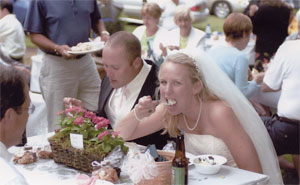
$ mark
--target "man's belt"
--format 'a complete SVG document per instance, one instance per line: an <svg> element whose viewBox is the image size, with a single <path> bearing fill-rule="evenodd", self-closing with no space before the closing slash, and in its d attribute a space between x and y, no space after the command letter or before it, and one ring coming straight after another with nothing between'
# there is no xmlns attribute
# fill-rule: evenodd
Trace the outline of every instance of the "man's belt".
<svg viewBox="0 0 300 185"><path fill-rule="evenodd" d="M82 54L80 55L76 55L75 58L78 59L79 59L85 56L87 54ZM62 55L59 55L55 53L46 53L48 54L60 57L62 57Z"/></svg>
<svg viewBox="0 0 300 185"><path fill-rule="evenodd" d="M287 123L300 124L300 121L299 120L291 119L283 117L279 117L279 121L286 122Z"/></svg>
<svg viewBox="0 0 300 185"><path fill-rule="evenodd" d="M281 117L276 114L273 116L273 119L278 120L282 122L294 124L296 124L300 125L300 120L290 119L285 117Z"/></svg>

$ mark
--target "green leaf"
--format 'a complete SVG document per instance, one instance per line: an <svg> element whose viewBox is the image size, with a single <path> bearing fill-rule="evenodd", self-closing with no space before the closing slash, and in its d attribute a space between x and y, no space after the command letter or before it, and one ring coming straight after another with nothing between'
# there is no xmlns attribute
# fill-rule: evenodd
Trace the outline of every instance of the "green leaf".
<svg viewBox="0 0 300 185"><path fill-rule="evenodd" d="M104 152L108 153L109 152L111 151L111 146L109 145L103 145L103 147L102 147Z"/></svg>

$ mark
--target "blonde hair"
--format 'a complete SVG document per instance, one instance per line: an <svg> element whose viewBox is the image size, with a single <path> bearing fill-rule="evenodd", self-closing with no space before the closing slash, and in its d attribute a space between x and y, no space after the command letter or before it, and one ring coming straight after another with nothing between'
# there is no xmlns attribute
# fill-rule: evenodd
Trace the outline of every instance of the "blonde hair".
<svg viewBox="0 0 300 185"><path fill-rule="evenodd" d="M175 22L182 18L183 19L190 19L192 22L192 19L191 12L189 8L183 5L179 5L176 9L174 15L174 20Z"/></svg>
<svg viewBox="0 0 300 185"><path fill-rule="evenodd" d="M206 100L219 100L219 98L215 95L208 89L203 75L201 69L199 69L194 59L183 53L177 53L168 56L165 61L160 67L160 68L158 75L159 79L160 77L160 72L161 70L165 65L167 63L179 64L188 68L189 72L189 76L193 84L200 81L202 84L202 89L200 93L196 95L197 99ZM171 115L166 111L164 114L165 129L164 133L168 132L171 137L175 137L178 135L178 131L177 127L180 114L176 115L175 116Z"/></svg>
<svg viewBox="0 0 300 185"><path fill-rule="evenodd" d="M162 11L158 4L153 2L148 2L150 3L145 3L142 8L141 12L142 16L149 15L155 18L155 19L159 19L162 13Z"/></svg>

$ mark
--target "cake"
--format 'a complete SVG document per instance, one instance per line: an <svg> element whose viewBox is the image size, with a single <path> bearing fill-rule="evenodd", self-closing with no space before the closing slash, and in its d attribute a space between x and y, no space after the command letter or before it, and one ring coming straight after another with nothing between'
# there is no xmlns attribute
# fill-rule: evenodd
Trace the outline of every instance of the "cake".
<svg viewBox="0 0 300 185"><path fill-rule="evenodd" d="M14 159L13 157L13 162L17 164L29 164L33 163L37 161L37 157L35 152L32 149L32 147L28 148L30 147L24 147L23 150L22 150L15 154Z"/></svg>

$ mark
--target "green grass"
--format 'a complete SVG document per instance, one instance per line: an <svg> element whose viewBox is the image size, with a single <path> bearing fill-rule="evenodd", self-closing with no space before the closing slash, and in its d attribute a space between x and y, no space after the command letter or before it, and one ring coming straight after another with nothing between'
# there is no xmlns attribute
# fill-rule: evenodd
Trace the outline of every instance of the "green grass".
<svg viewBox="0 0 300 185"><path fill-rule="evenodd" d="M282 156L290 162L293 162L292 157L293 156L289 154L286 154Z"/></svg>
<svg viewBox="0 0 300 185"><path fill-rule="evenodd" d="M28 35L26 35L25 39L26 47L29 48L33 48L38 47L33 43L32 43Z"/></svg>
<svg viewBox="0 0 300 185"><path fill-rule="evenodd" d="M194 24L192 25L195 27L199 29L204 31L207 24L210 24L212 32L216 31L219 32L223 32L223 24L225 19L219 18L214 15L209 15L206 21L200 23Z"/></svg>

